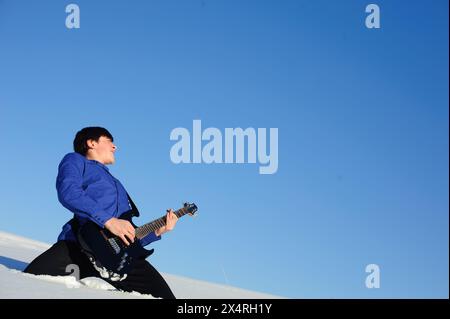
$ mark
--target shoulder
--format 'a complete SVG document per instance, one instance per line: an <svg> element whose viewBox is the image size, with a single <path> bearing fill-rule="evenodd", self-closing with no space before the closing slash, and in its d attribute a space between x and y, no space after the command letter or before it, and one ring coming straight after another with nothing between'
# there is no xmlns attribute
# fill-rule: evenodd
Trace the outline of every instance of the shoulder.
<svg viewBox="0 0 450 319"><path fill-rule="evenodd" d="M86 158L82 155L78 153L74 152L73 152L66 154L61 161L59 166L61 167L63 165L73 165L79 167L83 167L86 161Z"/></svg>
<svg viewBox="0 0 450 319"><path fill-rule="evenodd" d="M66 154L63 158L61 162L69 161L72 162L85 162L86 160L86 158L82 155L78 153L74 152L73 152Z"/></svg>

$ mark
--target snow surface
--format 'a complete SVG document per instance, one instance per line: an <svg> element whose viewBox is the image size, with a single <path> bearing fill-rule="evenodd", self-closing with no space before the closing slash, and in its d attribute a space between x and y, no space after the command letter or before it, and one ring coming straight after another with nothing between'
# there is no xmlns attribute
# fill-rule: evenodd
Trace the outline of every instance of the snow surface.
<svg viewBox="0 0 450 319"><path fill-rule="evenodd" d="M37 256L50 247L50 245L8 233L0 231L0 298L5 299L15 298L26 299L46 298L55 299L107 299L118 298L122 299L135 298L144 298L155 299L150 295L146 295L135 292L130 293L118 291L111 285L99 278L89 277L78 281L72 276L36 276L23 273L22 270ZM272 299L281 297L248 290L172 275L160 272L165 279L178 299L256 299Z"/></svg>

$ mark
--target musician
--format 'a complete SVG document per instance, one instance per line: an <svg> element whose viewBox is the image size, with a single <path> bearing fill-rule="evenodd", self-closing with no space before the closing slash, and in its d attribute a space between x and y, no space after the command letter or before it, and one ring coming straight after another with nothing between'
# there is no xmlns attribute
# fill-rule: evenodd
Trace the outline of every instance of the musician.
<svg viewBox="0 0 450 319"><path fill-rule="evenodd" d="M56 186L59 201L66 208L74 214L74 219L65 224L55 244L31 262L24 271L31 274L61 276L70 275L66 270L67 265L78 265L80 279L87 277L100 277L99 273L94 267L77 242L73 228L84 223L89 220L106 229L115 235L120 237L127 246L136 240L134 226L127 220L117 218L132 208L125 189L118 179L112 176L106 165L114 164L116 147L113 142L113 136L103 127L87 127L77 132L73 144L75 152L66 154L59 165ZM167 283L157 270L147 261L143 259L135 259L134 266L123 281L104 279L118 289L128 292L134 291L166 299L175 299L174 295ZM170 208L166 216L166 225L156 230L140 240L140 244L144 246L154 241L161 239L161 235L174 229L178 218Z"/></svg>

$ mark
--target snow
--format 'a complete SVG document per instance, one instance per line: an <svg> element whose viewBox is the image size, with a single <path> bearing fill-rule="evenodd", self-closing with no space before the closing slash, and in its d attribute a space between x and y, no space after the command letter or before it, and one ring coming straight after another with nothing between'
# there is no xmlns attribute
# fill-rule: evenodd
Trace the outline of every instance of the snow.
<svg viewBox="0 0 450 319"><path fill-rule="evenodd" d="M118 298L122 299L135 298L154 298L150 295L145 295L135 292L130 293L119 291L106 282L99 278L89 277L78 281L72 276L36 276L23 273L22 270L37 256L50 247L48 244L0 231L0 298L5 299L13 298L26 299L44 298L55 299L109 299ZM168 283L177 298L182 299L201 299L205 298L212 299L271 299L280 297L234 287L206 282L160 272Z"/></svg>

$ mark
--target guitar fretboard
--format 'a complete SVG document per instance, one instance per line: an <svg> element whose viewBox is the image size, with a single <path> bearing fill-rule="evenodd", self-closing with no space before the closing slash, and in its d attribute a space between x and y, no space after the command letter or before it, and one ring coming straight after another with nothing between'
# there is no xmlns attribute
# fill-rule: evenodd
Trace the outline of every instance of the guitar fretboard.
<svg viewBox="0 0 450 319"><path fill-rule="evenodd" d="M143 225L135 229L136 238L141 239L145 237L149 234L166 225L166 215L165 215L153 221ZM173 213L179 218L189 213L188 209L182 208L178 210Z"/></svg>

